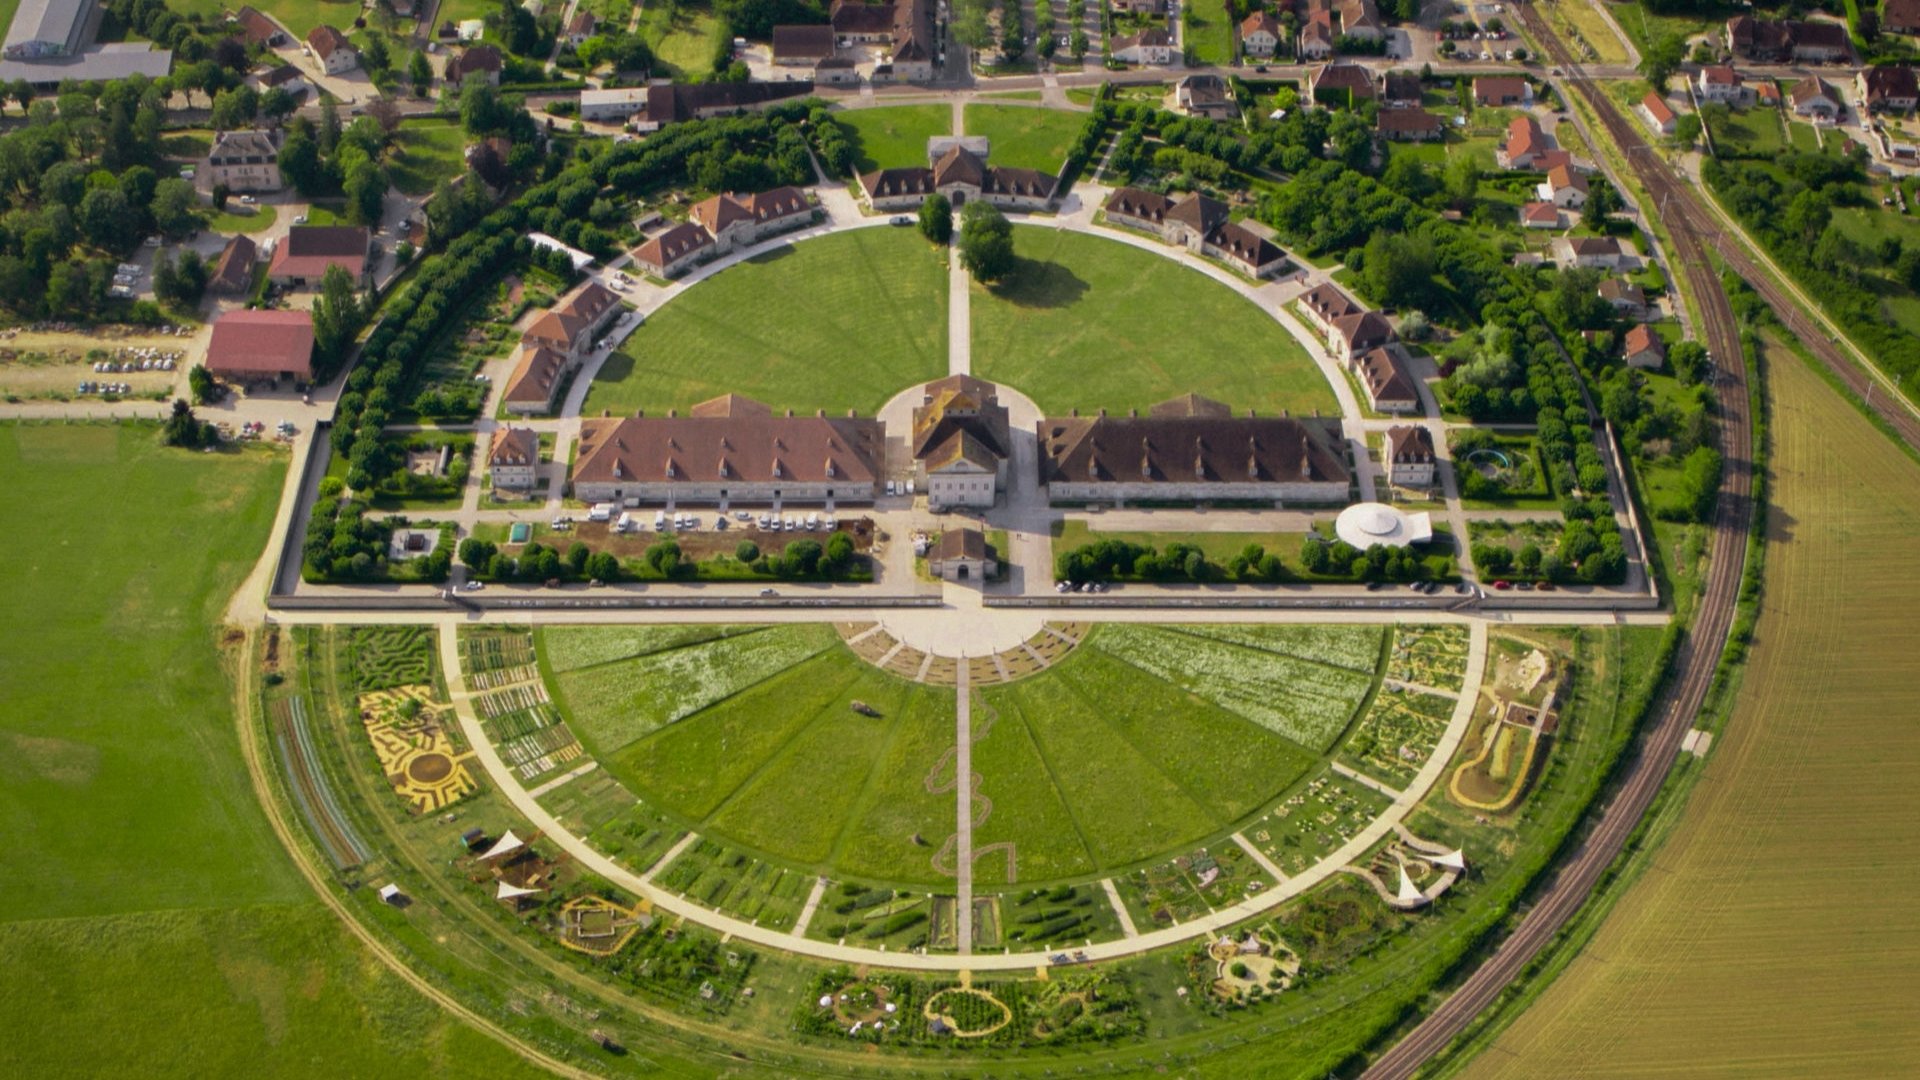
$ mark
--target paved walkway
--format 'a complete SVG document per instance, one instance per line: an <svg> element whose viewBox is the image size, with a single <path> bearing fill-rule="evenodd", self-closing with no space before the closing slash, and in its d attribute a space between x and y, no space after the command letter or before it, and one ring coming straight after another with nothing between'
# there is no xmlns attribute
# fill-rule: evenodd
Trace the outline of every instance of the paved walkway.
<svg viewBox="0 0 1920 1080"><path fill-rule="evenodd" d="M490 780L545 841L558 847L589 871L675 915L727 937L833 962L926 971L1024 971L1044 962L1045 952L931 954L862 948L812 940L792 932L774 930L708 909L652 885L649 879L697 838L689 832L643 876L599 853L537 803L500 756L477 718L459 661L456 623L449 621L439 625L440 654L452 702L463 733ZM1090 963L1133 955L1196 938L1211 937L1240 922L1262 914L1303 893L1361 857L1405 818L1432 788L1466 734L1485 667L1487 635L1485 622L1471 623L1470 650L1463 691L1444 735L1412 783L1395 797L1391 805L1344 846L1307 870L1243 901L1182 924L1087 946L1076 953ZM970 823L969 773L959 772L960 822ZM956 768L965 769L971 762L957 759ZM969 903L960 909L970 918Z"/></svg>
<svg viewBox="0 0 1920 1080"><path fill-rule="evenodd" d="M956 754L954 764L957 811L956 840L957 952L963 956L971 953L973 946L973 774L971 768L971 699L969 666L963 663L957 669L956 700Z"/></svg>
<svg viewBox="0 0 1920 1080"><path fill-rule="evenodd" d="M949 298L948 325L949 375L971 375L970 347L971 343L970 314L971 278L961 264L959 248L957 244L949 249Z"/></svg>

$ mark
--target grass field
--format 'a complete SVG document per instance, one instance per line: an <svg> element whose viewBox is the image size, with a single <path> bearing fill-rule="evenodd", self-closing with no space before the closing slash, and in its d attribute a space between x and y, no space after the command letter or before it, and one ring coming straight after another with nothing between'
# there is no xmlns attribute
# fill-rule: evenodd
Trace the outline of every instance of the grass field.
<svg viewBox="0 0 1920 1080"><path fill-rule="evenodd" d="M523 1073L508 1052L447 1018L359 951L303 886L256 805L240 753L214 631L227 597L257 557L278 499L286 458L261 451L207 456L160 449L151 427L0 426L0 467L14 495L0 515L16 539L16 555L0 571L10 610L35 613L32 632L0 635L0 680L8 688L0 728L0 818L11 837L0 865L9 883L0 952L9 979L0 994L0 1020L13 1034L0 1045L0 1075L43 1077L264 1075L302 1077ZM73 565L69 537L84 528L92 554L85 569Z"/></svg>
<svg viewBox="0 0 1920 1080"><path fill-rule="evenodd" d="M700 75L712 70L713 59L723 40L724 27L707 7L688 4L643 7L638 30L658 60L678 75Z"/></svg>
<svg viewBox="0 0 1920 1080"><path fill-rule="evenodd" d="M1597 62L1608 64L1626 63L1628 59L1626 49L1596 4L1591 6L1587 0L1550 0L1541 8L1551 19L1556 30L1565 35L1570 31L1593 48Z"/></svg>
<svg viewBox="0 0 1920 1080"><path fill-rule="evenodd" d="M1920 954L1920 913L1906 900L1914 886L1912 822L1920 806L1907 764L1920 758L1920 730L1910 689L1907 627L1920 587L1907 569L1910 524L1920 513L1920 470L1796 359L1775 349L1770 367L1775 417L1766 592L1740 696L1669 839L1653 857L1657 869L1626 890L1583 955L1466 1071L1473 1076L1643 1076L1656 1072L1734 1070L1745 1076L1909 1075L1920 1060L1920 1029L1904 996Z"/></svg>
<svg viewBox="0 0 1920 1080"><path fill-rule="evenodd" d="M272 205L260 205L250 208L236 202L230 202L228 211L214 212L209 209L207 213L207 227L212 231L225 234L253 234L266 231L276 223L277 211Z"/></svg>
<svg viewBox="0 0 1920 1080"><path fill-rule="evenodd" d="M927 142L930 137L953 135L951 109L947 104L885 107L837 111L833 117L850 131L856 169L863 173L876 169L927 165Z"/></svg>
<svg viewBox="0 0 1920 1080"><path fill-rule="evenodd" d="M1774 109L1757 107L1745 110L1730 112L1726 119L1712 125L1711 133L1721 154L1762 159L1771 159L1786 151L1788 146L1780 112Z"/></svg>
<svg viewBox="0 0 1920 1080"><path fill-rule="evenodd" d="M1019 388L1047 411L1144 408L1188 391L1216 398L1239 410L1331 413L1338 408L1330 388L1305 350L1265 312L1223 285L1170 260L1116 241L1049 229L1017 228L1014 233L1020 264L1012 277L991 290L974 284L971 318L975 375Z"/></svg>
<svg viewBox="0 0 1920 1080"><path fill-rule="evenodd" d="M947 373L947 271L945 255L929 246L916 231L879 228L849 231L806 241L729 268L668 303L607 360L589 390L582 415L682 409L729 391L760 399L776 408L844 413L849 407L870 415L903 388Z"/></svg>
<svg viewBox="0 0 1920 1080"><path fill-rule="evenodd" d="M386 162L392 184L404 194L418 196L430 194L438 183L460 175L466 168L464 154L466 135L456 122L405 123L394 133L392 150Z"/></svg>
<svg viewBox="0 0 1920 1080"><path fill-rule="evenodd" d="M349 33L355 19L361 16L362 6L349 0L263 0L254 7L274 18L287 28L296 39L303 39L314 28L322 24L330 25ZM204 14L217 18L225 12L238 9L222 0L175 0L169 8L181 14ZM496 4L484 10L496 10Z"/></svg>
<svg viewBox="0 0 1920 1080"><path fill-rule="evenodd" d="M1232 24L1228 12L1218 5L1196 5L1187 9L1183 17L1182 43L1201 65L1224 65L1230 62L1232 47Z"/></svg>
<svg viewBox="0 0 1920 1080"><path fill-rule="evenodd" d="M992 164L1057 173L1072 145L1086 125L1086 113L1018 106L973 104L966 106L964 121L967 135L985 135L990 139L989 160Z"/></svg>

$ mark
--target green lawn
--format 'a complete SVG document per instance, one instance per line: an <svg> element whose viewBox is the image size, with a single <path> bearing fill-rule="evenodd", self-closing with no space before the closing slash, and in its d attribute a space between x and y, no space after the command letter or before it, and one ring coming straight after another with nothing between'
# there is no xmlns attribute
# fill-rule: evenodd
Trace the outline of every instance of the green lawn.
<svg viewBox="0 0 1920 1080"><path fill-rule="evenodd" d="M438 183L460 175L466 168L464 153L467 138L460 126L454 122L431 121L404 124L394 134L386 165L393 185L406 195L419 196L430 194Z"/></svg>
<svg viewBox="0 0 1920 1080"><path fill-rule="evenodd" d="M1822 148L1818 131L1811 124L1797 121L1788 121L1788 129L1789 139L1794 150L1806 153L1819 152Z"/></svg>
<svg viewBox="0 0 1920 1080"><path fill-rule="evenodd" d="M1198 4L1188 7L1182 17L1184 23L1182 39L1186 48L1201 65L1224 65L1230 63L1232 48L1232 23L1228 12L1220 5Z"/></svg>
<svg viewBox="0 0 1920 1080"><path fill-rule="evenodd" d="M951 107L941 104L886 107L838 111L833 116L849 130L856 169L862 173L883 168L908 167L927 164L927 144L930 137L952 135Z"/></svg>
<svg viewBox="0 0 1920 1080"><path fill-rule="evenodd" d="M844 413L849 407L870 415L901 389L947 373L947 269L943 252L928 245L915 230L877 228L848 231L799 243L725 270L670 302L628 338L621 351L608 359L589 389L582 415L680 409L723 393L736 392L780 408Z"/></svg>
<svg viewBox="0 0 1920 1080"><path fill-rule="evenodd" d="M162 152L169 157L200 163L211 152L212 134L207 131L177 131L163 135L160 141ZM0 4L10 8L19 0L0 0Z"/></svg>
<svg viewBox="0 0 1920 1080"><path fill-rule="evenodd" d="M243 233L250 234L262 232L272 227L278 218L275 206L262 204L251 207L241 204L236 200L230 200L226 212L208 211L207 226L212 231L227 234Z"/></svg>
<svg viewBox="0 0 1920 1080"><path fill-rule="evenodd" d="M0 513L18 548L0 572L10 612L34 614L31 631L0 635L0 680L7 688L0 724L0 817L10 839L3 860L9 901L0 920L0 961L10 978L0 997L0 1020L12 1034L0 1047L0 1074L38 1077L271 1075L300 1077L526 1073L506 1051L441 1014L362 953L307 891L265 822L242 761L214 630L231 592L259 555L277 504L287 458L264 451L210 455L160 449L152 427L0 426L0 473L10 478L12 496ZM91 555L83 568L73 562L81 534Z"/></svg>
<svg viewBox="0 0 1920 1080"><path fill-rule="evenodd" d="M716 49L723 43L725 28L707 7L690 4L644 6L638 29L658 60L677 75L700 75L711 71Z"/></svg>
<svg viewBox="0 0 1920 1080"><path fill-rule="evenodd" d="M1725 120L1712 125L1712 136L1720 153L1724 155L1768 159L1785 152L1788 146L1779 110L1756 107L1748 110L1731 112Z"/></svg>
<svg viewBox="0 0 1920 1080"><path fill-rule="evenodd" d="M351 32L354 20L362 15L362 6L350 0L261 0L252 6L276 19L297 38L303 38L314 28L324 23L346 32ZM223 0L171 0L170 9L182 15L202 14L217 18L238 7ZM478 10L485 11L497 10L497 4L489 4ZM466 17L481 17L476 14Z"/></svg>
<svg viewBox="0 0 1920 1080"><path fill-rule="evenodd" d="M1045 411L1142 408L1190 391L1218 399L1239 410L1310 412L1316 408L1330 415L1338 408L1330 388L1304 349L1262 309L1216 281L1161 256L1101 237L1025 226L1014 231L1020 264L1011 278L990 290L975 284L971 306L974 374L1011 385L1031 396Z"/></svg>
<svg viewBox="0 0 1920 1080"><path fill-rule="evenodd" d="M1086 125L1088 114L1020 106L975 104L966 106L965 125L968 135L986 135L990 141L989 160L991 164L1057 173L1072 145Z"/></svg>

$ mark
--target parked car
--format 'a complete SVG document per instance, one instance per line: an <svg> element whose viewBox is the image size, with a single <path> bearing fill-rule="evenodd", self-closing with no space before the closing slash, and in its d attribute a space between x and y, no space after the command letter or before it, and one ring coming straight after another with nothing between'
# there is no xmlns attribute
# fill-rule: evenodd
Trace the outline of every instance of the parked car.
<svg viewBox="0 0 1920 1080"><path fill-rule="evenodd" d="M890 224L894 226L909 226L914 224L914 220L911 216L905 215L895 215L890 220Z"/></svg>

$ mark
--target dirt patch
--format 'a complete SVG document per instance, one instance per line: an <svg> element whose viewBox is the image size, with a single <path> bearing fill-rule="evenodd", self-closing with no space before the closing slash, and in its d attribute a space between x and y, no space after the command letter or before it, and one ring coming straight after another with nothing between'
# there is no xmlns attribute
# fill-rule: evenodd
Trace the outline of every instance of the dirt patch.
<svg viewBox="0 0 1920 1080"><path fill-rule="evenodd" d="M427 753L415 758L407 764L407 773L410 779L419 783L433 783L443 780L452 773L454 767L452 760L443 754Z"/></svg>

